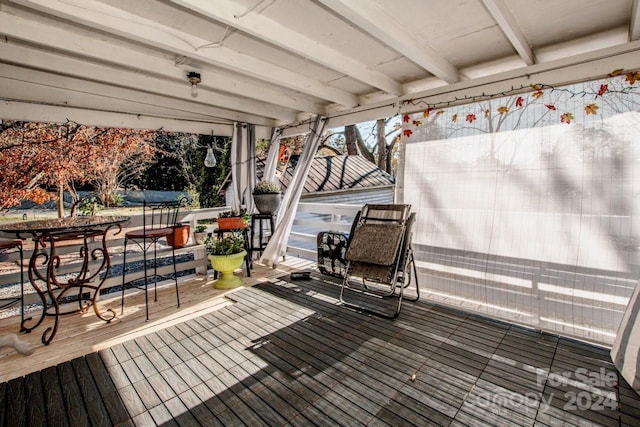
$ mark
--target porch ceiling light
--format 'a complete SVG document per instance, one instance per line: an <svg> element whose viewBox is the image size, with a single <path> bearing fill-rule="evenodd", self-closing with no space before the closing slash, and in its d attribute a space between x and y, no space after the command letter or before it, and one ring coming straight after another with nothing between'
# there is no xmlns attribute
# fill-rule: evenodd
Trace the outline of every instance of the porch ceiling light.
<svg viewBox="0 0 640 427"><path fill-rule="evenodd" d="M197 86L201 81L201 77L200 73L194 72L190 72L186 75L188 80L191 84L191 96L195 98L196 97L198 96Z"/></svg>

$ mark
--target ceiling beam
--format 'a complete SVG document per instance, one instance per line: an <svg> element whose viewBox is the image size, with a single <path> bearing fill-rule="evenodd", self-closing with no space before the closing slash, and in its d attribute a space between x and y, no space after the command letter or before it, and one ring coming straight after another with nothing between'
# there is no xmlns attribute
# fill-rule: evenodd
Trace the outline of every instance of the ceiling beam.
<svg viewBox="0 0 640 427"><path fill-rule="evenodd" d="M630 41L634 41L640 39L640 0L633 0L631 14L629 32L629 37Z"/></svg>
<svg viewBox="0 0 640 427"><path fill-rule="evenodd" d="M509 92L516 88L522 87L528 90L530 85L541 83L553 86L559 86L606 77L613 70L619 68L630 70L640 69L640 57L637 53L640 49L640 41L628 43L555 60L475 79L466 80L455 84L440 87L421 92L339 112L334 115L328 115L332 127L336 127L398 115L418 112L425 109L427 104L472 102L473 98L482 97L486 94Z"/></svg>
<svg viewBox="0 0 640 427"><path fill-rule="evenodd" d="M56 106L32 103L11 101L3 101L1 110L3 119L12 120L57 123L63 123L68 120L81 124L93 126L155 130L162 129L166 131L205 134L223 136L231 136L233 131L233 124L222 124L202 122L193 120L177 119L136 114L131 114L107 111L99 111L63 106Z"/></svg>
<svg viewBox="0 0 640 427"><path fill-rule="evenodd" d="M16 79L0 75L0 84L5 85L9 88L4 90L0 98L3 102L10 101L85 109L93 111L97 114L101 111L115 111L130 114L137 114L158 117L164 117L179 120L193 120L214 123L232 123L232 121L178 110L173 108L144 103L138 103L118 98L112 98L102 95L84 92L82 85L76 90L48 85L42 83Z"/></svg>
<svg viewBox="0 0 640 427"><path fill-rule="evenodd" d="M312 95L328 101L350 106L358 105L359 99L355 94L330 86L323 82L297 73L289 69L233 50L223 46L202 51L201 46L211 45L211 41L150 20L94 0L84 0L75 4L60 0L23 0L19 2L24 6L121 37L159 48L209 64L243 73L252 77Z"/></svg>
<svg viewBox="0 0 640 427"><path fill-rule="evenodd" d="M399 109L401 114L420 111L424 107L416 108L414 104L423 99L431 104L444 103L469 103L488 94L497 94L501 96L506 92L513 92L514 88L522 88L522 92L531 91L530 84L543 84L556 87L598 79L606 78L612 70L619 68L630 70L640 69L640 57L637 53L640 48L640 41L625 44L538 64L463 82L413 95L411 99L413 104L407 103Z"/></svg>
<svg viewBox="0 0 640 427"><path fill-rule="evenodd" d="M0 44L0 63L5 62L42 70L46 72L102 83L114 87L111 91L104 91L102 86L96 87L97 93L114 97L121 96L133 101L142 99L145 95L139 92L145 92L162 96L156 101L165 106L180 102L179 109L237 121L240 114L245 118L241 121L250 121L255 115L270 119L276 119L287 123L296 120L296 113L276 106L219 93L198 86L198 98L193 98L190 94L190 84L186 81L169 80L153 76L148 76L132 71L119 69L89 62L51 52L45 52L26 46L11 44ZM42 74L42 79L47 79L46 74Z"/></svg>
<svg viewBox="0 0 640 427"><path fill-rule="evenodd" d="M514 17L503 0L482 0L486 8L498 24L502 31L524 62L528 65L532 65L536 63L535 56L527 40Z"/></svg>
<svg viewBox="0 0 640 427"><path fill-rule="evenodd" d="M265 16L252 12L244 13L246 8L240 4L225 0L171 0L172 2L247 33L255 37L347 75L393 95L403 95L402 87L399 83L380 72L371 69L365 64L359 62L341 52L312 39L301 33L291 30L286 26Z"/></svg>
<svg viewBox="0 0 640 427"><path fill-rule="evenodd" d="M186 70L176 66L175 61L170 61L165 58L104 40L98 39L81 38L76 34L66 30L39 23L0 11L0 33L12 38L18 39L56 51L61 50L104 63L105 61L118 66L137 69L146 73L150 72L169 78L185 80ZM188 70L201 72L203 80L199 87L209 88L252 99L273 104L293 110L320 114L324 114L324 108L318 104L300 97L293 96L275 88L270 88L257 84L246 78L242 79L226 75L228 72L214 73L208 69L200 70ZM141 76L142 80L146 74Z"/></svg>
<svg viewBox="0 0 640 427"><path fill-rule="evenodd" d="M376 3L368 0L318 0L345 20L349 21L369 34L403 55L415 63L444 81L451 83L460 81L459 70L429 47L416 42L413 36L403 28L401 23L393 22L392 17Z"/></svg>
<svg viewBox="0 0 640 427"><path fill-rule="evenodd" d="M66 105L80 108L101 109L109 111L121 110L130 113L140 113L160 115L170 117L212 121L244 121L262 125L273 126L276 121L241 112L234 111L203 105L198 104L155 94L142 92L106 84L88 81L0 63L0 78L3 82L0 98L59 105Z"/></svg>

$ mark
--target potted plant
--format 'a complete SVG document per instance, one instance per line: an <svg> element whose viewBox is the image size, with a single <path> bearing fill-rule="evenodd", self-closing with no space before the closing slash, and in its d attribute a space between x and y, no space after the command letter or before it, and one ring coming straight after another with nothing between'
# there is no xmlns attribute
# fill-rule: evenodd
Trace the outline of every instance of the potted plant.
<svg viewBox="0 0 640 427"><path fill-rule="evenodd" d="M189 239L190 233L190 228L189 224L175 224L173 227L173 234L169 234L167 237L167 243L175 248L181 248L187 245Z"/></svg>
<svg viewBox="0 0 640 427"><path fill-rule="evenodd" d="M253 197L256 207L261 214L274 214L278 209L281 202L281 189L279 183L268 181L260 181L255 185L253 192Z"/></svg>
<svg viewBox="0 0 640 427"><path fill-rule="evenodd" d="M221 274L221 277L216 281L214 285L216 289L230 289L240 286L242 283L239 277L233 275L233 271L240 267L247 253L245 249L245 240L239 235L235 233L221 238L216 238L208 237L205 242L208 258L213 268Z"/></svg>
<svg viewBox="0 0 640 427"><path fill-rule="evenodd" d="M247 225L249 220L249 216L244 208L239 211L225 211L220 213L217 220L218 224L218 228L222 230L233 230L245 228Z"/></svg>
<svg viewBox="0 0 640 427"><path fill-rule="evenodd" d="M197 225L195 230L194 233L194 239L195 243L199 245L204 244L206 239L208 235L207 231L207 227L204 225Z"/></svg>

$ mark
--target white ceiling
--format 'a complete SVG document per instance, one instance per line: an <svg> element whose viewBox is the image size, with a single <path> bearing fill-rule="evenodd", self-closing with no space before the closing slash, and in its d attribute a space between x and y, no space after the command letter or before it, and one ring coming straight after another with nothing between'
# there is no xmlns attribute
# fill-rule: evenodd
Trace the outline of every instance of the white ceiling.
<svg viewBox="0 0 640 427"><path fill-rule="evenodd" d="M268 132L271 126L291 124L317 114L329 115L335 124L366 120L411 109L402 100L421 99L433 102L524 86L526 82L555 84L600 77L616 68L640 69L640 0L179 0L0 0L0 100L0 118L57 121L68 119L95 125L146 127L228 135L233 121L253 122ZM191 97L186 74L191 71L201 73L198 98Z"/></svg>

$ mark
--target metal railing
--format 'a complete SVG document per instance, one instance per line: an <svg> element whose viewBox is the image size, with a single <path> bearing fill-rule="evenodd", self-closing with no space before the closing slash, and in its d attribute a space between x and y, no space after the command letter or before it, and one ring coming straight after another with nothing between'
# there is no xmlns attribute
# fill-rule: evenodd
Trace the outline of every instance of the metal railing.
<svg viewBox="0 0 640 427"><path fill-rule="evenodd" d="M336 230L348 232L355 213L360 209L360 205L307 203L300 203L287 249L287 254L308 259L315 260L317 255L316 246L316 236L319 231ZM179 223L190 225L191 234L189 244L182 248L176 249L177 263L176 267L180 282L199 275L206 275L208 267L205 246L194 244L193 232L199 221L206 221L209 233L217 228L214 222L220 212L230 210L230 207L211 208L181 211L178 218ZM124 236L126 231L142 227L142 214L131 215L130 221L124 224L122 232L116 235L109 231L107 244L111 263L111 272L102 289L103 293L108 294L118 290L122 283L122 271ZM79 244L69 244L56 249L57 254L63 256L63 261L55 273L60 275L73 272L82 261L76 255L80 249ZM142 254L128 252L127 265L131 266L137 263L139 268L133 268L125 273L125 283L144 277L141 268ZM7 291L9 286L19 286L20 277L17 268L0 274L0 292ZM26 240L24 258L25 258L24 279L28 281L26 264L31 257L33 245ZM28 305L41 301L28 285L24 303ZM158 259L161 264L163 259L171 256L171 247L163 246L158 249ZM173 274L172 263L168 263L158 268L158 274L169 276ZM5 261L17 262L18 254L8 254ZM173 283L168 279L166 283Z"/></svg>
<svg viewBox="0 0 640 427"><path fill-rule="evenodd" d="M300 202L287 247L287 254L311 260L317 260L317 234L321 231L339 231L347 233L350 231L353 220L356 214L362 207L362 205L350 204L306 203L301 203Z"/></svg>
<svg viewBox="0 0 640 427"><path fill-rule="evenodd" d="M604 324L597 319L610 317L610 312L622 313L637 280L635 273L597 270L497 256L489 254L429 246L414 235L413 245L419 282L424 285L424 298L429 300L505 320L514 321L508 313L518 313L517 323L594 342L609 344L615 331L615 324ZM286 255L317 261L317 234L321 231L338 231L348 233L356 213L363 205L357 204L300 203L287 246ZM593 328L595 332L578 335L544 319L553 318L538 305L544 300L552 300L567 313L584 303L590 305L589 320L582 319L580 324ZM188 246L175 250L179 260L176 267L182 280L207 273L208 266L205 246L193 244L193 235ZM117 290L122 282L122 253L124 233L110 237L107 245L111 255L112 271L118 271L106 281L103 289ZM230 207L182 211L178 222L190 224L192 233L198 221L216 219L219 214ZM0 274L0 293L8 283L19 287L19 274L14 271ZM58 249L59 254L74 258L80 248L77 244ZM142 215L134 215L125 226L129 229L142 226ZM127 282L142 277L142 271L133 270L125 274ZM77 260L63 263L59 272L72 271ZM173 267L169 264L159 268L159 273L172 277ZM160 250L159 257L171 257L171 248L166 246ZM127 264L142 260L142 255L127 256ZM25 259L29 260L32 245L25 241ZM37 295L27 295L26 304L37 302ZM601 294L606 296L606 300L593 302L592 299ZM16 261L18 253L11 253L8 260ZM590 284L599 292L588 292ZM215 229L215 224L210 224L210 233ZM477 295L486 296L486 300L479 299ZM544 281L544 288L538 285Z"/></svg>

